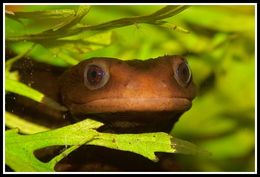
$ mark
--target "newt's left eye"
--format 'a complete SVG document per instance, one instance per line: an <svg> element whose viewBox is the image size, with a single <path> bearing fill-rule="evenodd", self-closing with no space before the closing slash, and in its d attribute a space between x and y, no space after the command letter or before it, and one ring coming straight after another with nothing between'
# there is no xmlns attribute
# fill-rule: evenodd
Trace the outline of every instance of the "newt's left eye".
<svg viewBox="0 0 260 177"><path fill-rule="evenodd" d="M175 78L178 83L183 87L187 87L191 80L192 74L187 62L185 61L184 61L180 63L177 67L175 71Z"/></svg>
<svg viewBox="0 0 260 177"><path fill-rule="evenodd" d="M87 88L91 90L94 90L102 87L107 83L109 78L109 74L107 70L104 66L102 66L95 64L90 64L86 66L84 74L84 83Z"/></svg>
<svg viewBox="0 0 260 177"><path fill-rule="evenodd" d="M95 65L93 65L89 67L87 73L87 78L88 82L92 85L97 85L99 82L100 84L100 82L105 74L103 70L101 70L103 69Z"/></svg>

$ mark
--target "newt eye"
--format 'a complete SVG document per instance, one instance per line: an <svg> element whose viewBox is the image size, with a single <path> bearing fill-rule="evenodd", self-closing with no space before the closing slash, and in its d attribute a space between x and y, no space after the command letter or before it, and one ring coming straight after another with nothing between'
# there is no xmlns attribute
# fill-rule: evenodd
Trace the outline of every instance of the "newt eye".
<svg viewBox="0 0 260 177"><path fill-rule="evenodd" d="M192 74L187 62L184 61L180 63L177 67L175 71L175 78L178 83L179 84L183 87L187 87L191 80Z"/></svg>
<svg viewBox="0 0 260 177"><path fill-rule="evenodd" d="M86 66L84 74L84 83L87 88L91 90L94 90L102 87L107 83L109 78L109 74L106 68L103 66L95 64L91 64Z"/></svg>

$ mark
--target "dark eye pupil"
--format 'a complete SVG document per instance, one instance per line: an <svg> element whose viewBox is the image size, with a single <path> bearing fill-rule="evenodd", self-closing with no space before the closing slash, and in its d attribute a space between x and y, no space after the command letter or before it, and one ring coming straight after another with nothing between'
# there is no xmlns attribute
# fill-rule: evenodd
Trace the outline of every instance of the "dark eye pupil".
<svg viewBox="0 0 260 177"><path fill-rule="evenodd" d="M182 63L182 65L181 63L178 69L178 76L182 82L186 84L189 83L191 75L190 71L186 63Z"/></svg>
<svg viewBox="0 0 260 177"><path fill-rule="evenodd" d="M187 67L183 67L181 71L181 74L186 78L188 75L188 71ZM186 79L185 78L185 80L186 80Z"/></svg>
<svg viewBox="0 0 260 177"><path fill-rule="evenodd" d="M93 65L89 67L87 74L87 78L90 84L95 85L97 85L102 79L104 75L104 71L99 67L95 65Z"/></svg>
<svg viewBox="0 0 260 177"><path fill-rule="evenodd" d="M97 76L97 72L96 71L92 71L90 74L92 78L95 78Z"/></svg>

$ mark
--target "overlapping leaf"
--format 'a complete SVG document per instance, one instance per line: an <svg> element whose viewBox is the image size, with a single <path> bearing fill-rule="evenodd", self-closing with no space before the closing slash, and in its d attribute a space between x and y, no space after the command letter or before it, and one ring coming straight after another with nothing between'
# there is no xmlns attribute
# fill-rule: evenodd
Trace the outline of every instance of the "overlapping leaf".
<svg viewBox="0 0 260 177"><path fill-rule="evenodd" d="M155 155L155 152L181 153L190 154L205 155L206 152L191 143L175 138L174 138L168 134L160 132L156 133L130 134L119 134L101 133L94 130L103 125L102 123L89 119L84 119L86 120L68 126L53 130L38 133L29 135L20 135L17 129L9 130L5 132L5 150L6 164L16 171L32 171L36 172L43 171L55 171L54 168L57 163L62 159L67 156L73 151L82 145L89 145L87 144L102 146L115 149L137 153L153 161L158 161ZM62 145L71 146L63 152L55 157L47 163L44 163L38 160L33 154L34 150L54 145Z"/></svg>

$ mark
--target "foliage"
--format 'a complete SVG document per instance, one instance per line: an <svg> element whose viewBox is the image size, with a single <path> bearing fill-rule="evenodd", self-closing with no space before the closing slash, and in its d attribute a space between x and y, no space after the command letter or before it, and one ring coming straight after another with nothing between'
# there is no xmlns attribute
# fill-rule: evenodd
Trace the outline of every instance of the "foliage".
<svg viewBox="0 0 260 177"><path fill-rule="evenodd" d="M137 58L143 60L160 56L166 54L178 54L183 55L187 58L193 73L193 79L197 86L198 94L191 109L184 114L172 130L174 136L191 141L209 151L213 154L211 158L201 158L197 156L178 157L177 161L187 171L254 171L255 129L255 17L253 5L224 5L218 6L214 5L206 6L193 5L186 10L186 6L145 6L139 5L131 6L30 6L20 6L21 12L12 12L11 8L5 18L6 47L21 56L28 56L35 60L45 62L53 65L67 67L87 58L95 56L106 56L118 58L123 60ZM5 74L11 79L17 78L15 72Z"/></svg>
<svg viewBox="0 0 260 177"><path fill-rule="evenodd" d="M54 168L56 164L74 150L85 144L103 146L110 148L133 152L140 154L154 161L158 161L154 153L157 152L167 152L171 153L176 152L191 154L203 155L208 153L201 150L192 144L188 142L172 137L165 133L146 133L135 135L137 134L119 134L101 133L94 130L103 125L102 123L94 121L90 119L85 119L85 120L72 125L57 129L38 133L30 135L22 135L18 134L18 129L13 129L5 131L5 136L6 140L5 145L6 162L10 167L16 171L44 171L55 172ZM46 163L39 161L33 154L34 150L55 145L65 145L70 147Z"/></svg>
<svg viewBox="0 0 260 177"><path fill-rule="evenodd" d="M159 133L136 135L130 135L124 134L120 135L99 133L90 128L97 128L101 125L88 119L74 125L50 131L29 135L19 135L16 129L6 131L6 163L16 171L54 171L54 167L56 163L78 147L88 142L88 144L105 146L111 148L130 151L141 154L146 157L152 160L157 160L153 152L175 152L177 147L179 152L190 153L196 151L196 147L181 140L175 139L164 133ZM11 43L11 47L19 48L19 43L22 39L30 42L23 42L23 45L32 45L26 52L22 53L16 57L9 59L6 63L6 78L5 87L6 91L11 92L25 96L42 103L46 104L51 107L63 111L67 109L65 108L43 94L33 89L18 81L18 77L14 77L13 73L9 71L14 62L32 51L36 44L41 44L52 50L57 50L57 47L66 49L77 54L78 50L74 48L86 47L95 48L96 43L107 45L110 43L111 32L104 32L93 37L87 37L85 41L82 40L82 36L72 36L89 30L104 30L133 24L142 22L170 26L166 22L158 20L175 15L182 11L186 7L182 6L167 6L152 14L147 16L143 16L128 18L124 18L97 25L76 28L70 29L78 24L83 17L89 12L89 6L80 6L73 12L73 10L54 10L46 11L20 12L14 13L8 11L7 16L22 24L20 19L24 18L32 20L39 20L39 18L33 19L38 15L44 20L58 19L61 22L50 28L37 34L26 35L11 37L7 34L6 41ZM67 149L64 153L57 156L47 163L41 162L33 156L33 151L37 149L54 145L74 145ZM19 127L22 132L32 133L32 129L37 132L44 130L44 128L19 119L20 118L7 112L6 115L6 125L10 127ZM78 62L64 57L64 61L70 64L75 64ZM98 126L91 127L96 124ZM65 39L63 37L70 37ZM18 157L19 161L16 160Z"/></svg>

